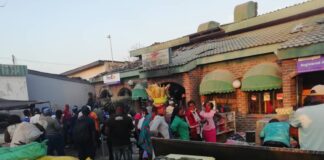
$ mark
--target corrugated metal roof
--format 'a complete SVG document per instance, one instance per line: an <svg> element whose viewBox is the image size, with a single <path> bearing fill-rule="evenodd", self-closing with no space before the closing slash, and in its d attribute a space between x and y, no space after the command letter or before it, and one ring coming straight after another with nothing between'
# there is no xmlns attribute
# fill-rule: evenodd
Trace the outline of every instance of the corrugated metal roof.
<svg viewBox="0 0 324 160"><path fill-rule="evenodd" d="M91 85L90 84L90 82L86 80L79 78L70 78L66 76L62 75L56 74L47 73L33 70L28 70L28 74L33 75L34 75L50 78L61 80L73 82L87 84Z"/></svg>

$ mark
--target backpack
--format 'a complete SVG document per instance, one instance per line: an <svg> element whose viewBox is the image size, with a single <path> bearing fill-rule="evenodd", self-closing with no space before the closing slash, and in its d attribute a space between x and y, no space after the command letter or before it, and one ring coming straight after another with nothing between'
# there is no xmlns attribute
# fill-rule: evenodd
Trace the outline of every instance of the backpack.
<svg viewBox="0 0 324 160"><path fill-rule="evenodd" d="M92 140L91 137L91 128L89 123L86 118L81 118L79 119L78 119L74 127L73 133L74 141L77 144L86 144L90 141Z"/></svg>

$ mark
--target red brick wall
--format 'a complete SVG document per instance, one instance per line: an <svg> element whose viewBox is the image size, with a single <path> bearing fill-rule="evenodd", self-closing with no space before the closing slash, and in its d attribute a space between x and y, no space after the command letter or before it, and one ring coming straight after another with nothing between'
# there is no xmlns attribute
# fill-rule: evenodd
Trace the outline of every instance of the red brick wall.
<svg viewBox="0 0 324 160"><path fill-rule="evenodd" d="M177 83L181 85L185 88L186 92L187 101L191 99L195 101L200 104L199 85L204 75L216 69L226 69L230 71L234 74L235 78L241 80L245 73L252 67L256 65L261 63L268 62L276 63L278 59L274 54L265 55L257 56L235 60L216 63L200 66L191 71L185 73L167 76L166 77L150 78L148 79L148 83L157 83L172 82ZM237 131L244 131L255 130L256 126L256 121L265 117L265 115L248 115L248 106L247 93L237 89L235 93L236 95L236 100L233 104L232 110L236 111L237 117ZM285 67L290 67L294 66L290 61ZM290 99L289 102L295 97L291 94L289 94ZM288 91L293 91L292 87L290 87ZM289 86L293 85L292 82ZM288 87L285 84L284 87ZM285 74L285 72L282 73Z"/></svg>
<svg viewBox="0 0 324 160"><path fill-rule="evenodd" d="M289 60L284 60L281 62L282 70L283 88L283 101L284 107L291 107L297 104L296 93L296 78L295 76L297 71L296 70L296 66L297 60L295 59L291 59Z"/></svg>
<svg viewBox="0 0 324 160"><path fill-rule="evenodd" d="M276 63L277 59L277 57L273 54L269 54L267 55L257 56L230 61L215 63L203 66L202 73L204 75L216 69L224 69L228 70L233 73L236 79L238 79L242 80L243 77L246 72L251 68L256 65L261 63L268 62ZM233 103L232 110L236 111L237 119L236 123L237 125L237 130L240 131L246 131L255 130L257 120L260 119L264 118L264 115L248 115L248 107L247 92L244 92L239 89L237 89L235 93L237 101Z"/></svg>
<svg viewBox="0 0 324 160"><path fill-rule="evenodd" d="M198 106L200 106L199 101L200 103L199 86L199 85L201 81L202 77L202 72L201 74L202 69L199 67L197 67L197 68L193 70L183 74L183 83L184 87L186 90L186 99L187 101L192 100L196 102Z"/></svg>

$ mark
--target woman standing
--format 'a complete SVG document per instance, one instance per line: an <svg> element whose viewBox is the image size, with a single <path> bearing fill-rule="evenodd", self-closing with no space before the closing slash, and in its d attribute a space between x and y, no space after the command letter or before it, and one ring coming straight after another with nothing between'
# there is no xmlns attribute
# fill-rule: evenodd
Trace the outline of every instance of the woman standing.
<svg viewBox="0 0 324 160"><path fill-rule="evenodd" d="M185 120L184 121L185 113L184 109L179 107L175 107L172 114L171 119L171 127L172 132L174 132L178 135L179 139L184 140L188 140L190 139L189 134L189 127Z"/></svg>
<svg viewBox="0 0 324 160"><path fill-rule="evenodd" d="M190 139L192 140L201 141L201 137L200 135L201 129L200 125L201 119L197 111L197 110L194 100L193 102L192 100L188 102L188 109L186 110L185 117L188 124L190 128Z"/></svg>
<svg viewBox="0 0 324 160"><path fill-rule="evenodd" d="M206 142L216 142L216 130L215 123L213 118L216 112L217 111L213 110L213 103L207 102L204 105L204 110L200 112L200 116L202 116L206 121L203 126L203 138L204 138Z"/></svg>

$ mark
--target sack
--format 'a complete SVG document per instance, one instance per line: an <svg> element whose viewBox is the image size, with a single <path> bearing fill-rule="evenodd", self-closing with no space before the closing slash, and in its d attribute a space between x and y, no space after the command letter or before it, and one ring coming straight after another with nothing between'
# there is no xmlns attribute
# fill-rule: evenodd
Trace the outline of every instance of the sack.
<svg viewBox="0 0 324 160"><path fill-rule="evenodd" d="M40 157L45 156L47 153L47 148L45 140L44 142L40 143L36 142L28 143L30 144L22 145L17 147L13 147L9 148L9 147L0 148L0 154L1 160L31 160L36 159Z"/></svg>
<svg viewBox="0 0 324 160"><path fill-rule="evenodd" d="M77 121L75 125L73 133L74 141L77 144L87 144L87 142L91 141L91 132L89 124L85 118L82 118L78 120Z"/></svg>
<svg viewBox="0 0 324 160"><path fill-rule="evenodd" d="M35 140L40 137L43 133L33 124L26 122L21 122L17 127L13 135L12 141L10 146L13 147L22 144L27 144Z"/></svg>

